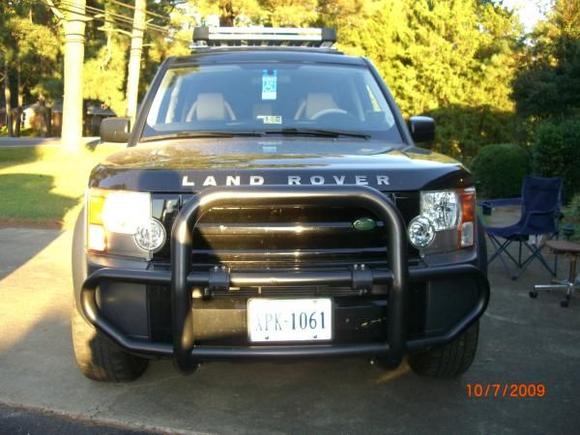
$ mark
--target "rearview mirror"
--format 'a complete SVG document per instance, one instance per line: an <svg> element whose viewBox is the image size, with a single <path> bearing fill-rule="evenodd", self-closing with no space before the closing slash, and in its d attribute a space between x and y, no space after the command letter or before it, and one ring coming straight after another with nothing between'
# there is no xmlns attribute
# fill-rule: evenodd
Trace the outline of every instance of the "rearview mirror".
<svg viewBox="0 0 580 435"><path fill-rule="evenodd" d="M116 117L104 118L100 125L100 133L101 141L106 142L111 142L124 143L128 142L130 131L130 118Z"/></svg>
<svg viewBox="0 0 580 435"><path fill-rule="evenodd" d="M415 143L420 144L427 145L431 145L435 138L435 122L432 118L424 116L414 116L409 119L408 124L409 129L412 137Z"/></svg>

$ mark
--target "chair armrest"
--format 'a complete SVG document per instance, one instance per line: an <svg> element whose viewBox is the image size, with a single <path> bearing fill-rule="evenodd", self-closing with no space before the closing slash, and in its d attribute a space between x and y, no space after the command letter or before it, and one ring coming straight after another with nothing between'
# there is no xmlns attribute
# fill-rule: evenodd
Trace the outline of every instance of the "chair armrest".
<svg viewBox="0 0 580 435"><path fill-rule="evenodd" d="M522 201L521 197L519 198L509 198L491 199L478 202L480 206L484 206L494 208L504 207L511 206L520 206Z"/></svg>

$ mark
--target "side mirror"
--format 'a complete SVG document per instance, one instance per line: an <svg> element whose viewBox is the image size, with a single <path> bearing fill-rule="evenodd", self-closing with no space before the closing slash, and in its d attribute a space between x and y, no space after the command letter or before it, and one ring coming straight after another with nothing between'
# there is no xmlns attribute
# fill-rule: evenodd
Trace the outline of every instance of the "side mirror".
<svg viewBox="0 0 580 435"><path fill-rule="evenodd" d="M113 117L103 119L100 125L100 133L101 141L106 142L111 142L124 143L128 142L130 133L130 118Z"/></svg>
<svg viewBox="0 0 580 435"><path fill-rule="evenodd" d="M409 129L412 137L415 143L420 144L431 145L435 138L435 122L432 118L424 116L414 116L409 119L408 124Z"/></svg>

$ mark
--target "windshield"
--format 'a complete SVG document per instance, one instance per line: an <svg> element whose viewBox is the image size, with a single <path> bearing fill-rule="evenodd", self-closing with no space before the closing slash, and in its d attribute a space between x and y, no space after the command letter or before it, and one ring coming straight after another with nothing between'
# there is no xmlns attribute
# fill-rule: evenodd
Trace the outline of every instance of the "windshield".
<svg viewBox="0 0 580 435"><path fill-rule="evenodd" d="M377 139L392 145L403 143L393 115L385 98L371 73L365 67L328 64L313 64L254 63L248 64L208 65L169 69L161 83L150 109L142 137L143 141L166 137L208 134L305 135L352 138Z"/></svg>

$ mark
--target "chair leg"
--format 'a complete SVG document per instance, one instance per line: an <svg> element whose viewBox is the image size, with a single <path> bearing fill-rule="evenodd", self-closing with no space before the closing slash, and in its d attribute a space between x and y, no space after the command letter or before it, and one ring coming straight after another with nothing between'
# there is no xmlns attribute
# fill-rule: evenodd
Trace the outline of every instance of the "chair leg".
<svg viewBox="0 0 580 435"><path fill-rule="evenodd" d="M542 248L532 246L532 245L527 242L523 242L524 244L530 252L530 256L524 261L520 270L517 277L519 279L524 272L534 259L537 259L552 276L556 278L557 271L551 268L544 257L541 251Z"/></svg>
<svg viewBox="0 0 580 435"><path fill-rule="evenodd" d="M506 239L502 244L496 237L492 235L488 235L490 239L496 250L492 256L488 260L488 265L492 263L498 257L502 264L508 275L509 275L513 278L513 274L510 268L502 254L502 253L506 253L513 262L515 260L511 256L507 250L511 242L511 241Z"/></svg>
<svg viewBox="0 0 580 435"><path fill-rule="evenodd" d="M514 265L514 266L518 268L520 267L517 259L512 256L508 249L510 245L515 241L507 239L506 238L504 242L500 242L495 236L489 235L490 240L496 249L496 251L488 260L488 265L497 257L501 258L501 254L505 254L510 260Z"/></svg>
<svg viewBox="0 0 580 435"><path fill-rule="evenodd" d="M576 289L580 287L575 283L576 275L576 270L577 256L571 254L570 258L568 280L564 280L554 284L542 284L534 285L533 290L528 293L531 298L537 298L538 294L538 291L565 290L565 294L563 299L560 302L561 307L568 307L571 299Z"/></svg>
<svg viewBox="0 0 580 435"><path fill-rule="evenodd" d="M559 304L563 307L568 307L572 295L575 290L576 284L575 286L576 274L576 266L577 258L575 255L571 255L570 259L569 270L568 282L568 286L565 297Z"/></svg>

